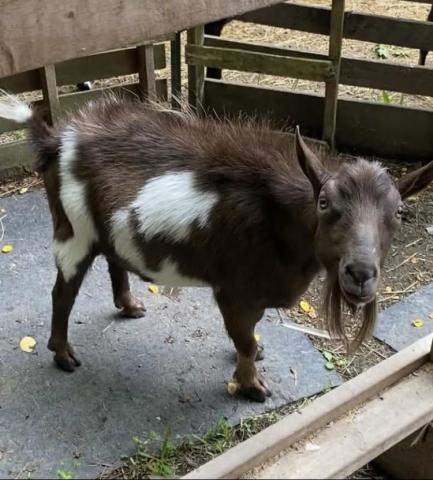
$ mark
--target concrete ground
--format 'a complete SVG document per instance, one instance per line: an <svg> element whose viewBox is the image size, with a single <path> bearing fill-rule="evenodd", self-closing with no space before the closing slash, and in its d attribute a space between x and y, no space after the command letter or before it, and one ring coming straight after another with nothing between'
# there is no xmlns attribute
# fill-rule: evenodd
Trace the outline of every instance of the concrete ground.
<svg viewBox="0 0 433 480"><path fill-rule="evenodd" d="M0 246L9 243L15 248L11 254L0 254L0 478L56 478L58 468L72 471L76 478L92 478L106 465L111 465L133 450L132 436L145 437L151 430L163 434L169 427L173 435L210 430L222 415L234 423L245 417L264 412L339 384L341 380L335 372L328 372L324 367L325 360L304 335L281 326L276 312L271 310L257 327L266 349L266 359L258 365L265 374L274 396L262 405L229 396L225 388L234 371L234 348L225 333L222 320L208 289L185 289L176 297L148 293L146 284L133 279L134 290L145 301L147 312L145 319L119 320L112 302L109 279L104 258L99 258L84 283L70 320L70 337L83 363L72 375L56 369L46 345L50 328L51 294L55 273L51 251L51 220L43 193L34 192L0 200L0 208L5 210L3 222L5 233ZM20 339L28 334L37 340L35 353L25 353L19 349Z"/></svg>

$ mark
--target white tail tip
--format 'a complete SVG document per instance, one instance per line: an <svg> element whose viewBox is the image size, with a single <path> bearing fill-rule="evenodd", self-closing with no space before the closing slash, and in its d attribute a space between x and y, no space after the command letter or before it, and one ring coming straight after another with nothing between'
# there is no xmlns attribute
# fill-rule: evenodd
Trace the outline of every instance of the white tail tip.
<svg viewBox="0 0 433 480"><path fill-rule="evenodd" d="M15 96L2 92L4 94L0 96L0 118L2 118L13 121L19 123L26 123L32 116L32 110L28 104L20 100Z"/></svg>

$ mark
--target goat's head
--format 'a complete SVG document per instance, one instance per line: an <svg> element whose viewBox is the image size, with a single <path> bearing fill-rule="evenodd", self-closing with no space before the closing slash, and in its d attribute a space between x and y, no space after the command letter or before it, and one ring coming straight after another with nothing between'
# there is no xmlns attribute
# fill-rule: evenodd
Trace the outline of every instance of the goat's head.
<svg viewBox="0 0 433 480"><path fill-rule="evenodd" d="M356 345L366 338L372 331L376 317L376 294L381 270L393 237L400 225L403 208L402 199L414 194L426 187L433 179L433 162L405 176L396 184L390 176L377 162L370 162L360 159L352 163L344 163L334 172L329 171L306 145L297 128L296 137L296 151L301 168L313 187L316 204L316 251L319 260L327 270L327 283L324 300L325 314L330 331L346 339L341 314L341 299L345 300L354 312L363 307L364 313L363 323L355 341Z"/></svg>

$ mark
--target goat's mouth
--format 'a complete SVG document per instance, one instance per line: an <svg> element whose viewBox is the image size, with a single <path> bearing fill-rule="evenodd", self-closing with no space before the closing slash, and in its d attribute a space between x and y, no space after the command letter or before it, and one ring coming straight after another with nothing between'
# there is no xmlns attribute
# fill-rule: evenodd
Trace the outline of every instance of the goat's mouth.
<svg viewBox="0 0 433 480"><path fill-rule="evenodd" d="M351 305L355 307L361 307L373 301L376 295L376 291L367 293L359 292L361 293L356 293L352 290L343 286L340 286L341 292L346 301Z"/></svg>

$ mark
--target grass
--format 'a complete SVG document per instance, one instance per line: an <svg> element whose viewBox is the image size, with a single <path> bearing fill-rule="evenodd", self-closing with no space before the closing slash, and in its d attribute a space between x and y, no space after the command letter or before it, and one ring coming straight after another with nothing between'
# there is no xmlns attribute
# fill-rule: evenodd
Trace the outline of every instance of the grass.
<svg viewBox="0 0 433 480"><path fill-rule="evenodd" d="M242 420L239 425L233 426L225 418L221 418L213 429L203 435L191 435L173 438L169 430L162 437L152 431L145 440L134 436L135 451L132 456L123 458L125 464L101 477L107 479L115 478L130 479L157 477L171 477L183 475L203 464L241 442L246 440L279 420L286 415L300 409L316 397L303 400L269 413Z"/></svg>

